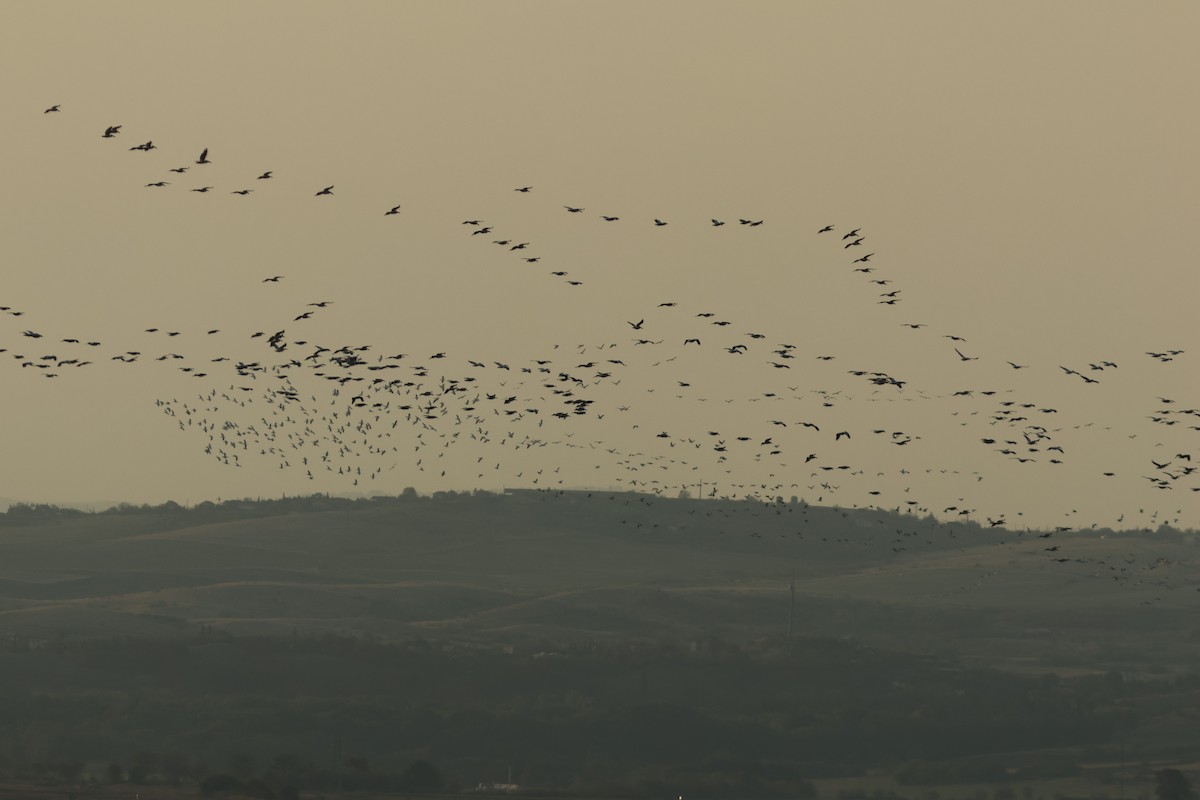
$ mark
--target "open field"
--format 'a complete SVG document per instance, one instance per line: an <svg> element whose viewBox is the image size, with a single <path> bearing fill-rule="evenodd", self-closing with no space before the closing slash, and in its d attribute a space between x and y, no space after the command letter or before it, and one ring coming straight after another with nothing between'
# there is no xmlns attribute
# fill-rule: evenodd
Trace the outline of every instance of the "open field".
<svg viewBox="0 0 1200 800"><path fill-rule="evenodd" d="M563 796L883 800L1047 800L1148 797L1155 764L1190 763L1200 742L1200 637L1193 628L1198 594L1193 535L1164 529L1141 533L989 530L894 512L580 492L450 495L349 501L322 497L78 514L20 507L0 518L0 686L0 775L62 789L82 762L143 774L147 797L193 796L199 780L253 755L260 779L329 796L353 778L358 798L403 788L402 771L427 758L443 768L449 791L465 790L514 766L520 784ZM122 783L67 790L99 798L130 796ZM47 796L12 784L0 796Z"/></svg>
<svg viewBox="0 0 1200 800"><path fill-rule="evenodd" d="M395 639L415 636L495 643L726 639L740 641L786 632L790 618L795 636L845 636L891 648L959 655L1018 670L1161 672L1200 663L1200 640L1186 622L1200 604L1197 547L1187 535L1058 532L1052 539L872 511L845 511L792 504L728 503L600 493L532 494L451 496L373 502L315 500L56 517L8 515L0 529L0 636L45 640L117 636L179 637L207 627L250 636L329 632ZM794 578L796 602L791 610L788 588Z"/></svg>
<svg viewBox="0 0 1200 800"><path fill-rule="evenodd" d="M970 783L927 785L898 785L890 776L824 779L813 782L816 794L813 800L995 800L1061 800L1065 798L1077 798L1081 800L1148 800L1154 796L1151 769L1188 765L1161 762L1147 765L1132 765L1128 772L1135 776L1121 781L1086 774L1078 777L1005 783ZM84 783L71 784L0 781L0 797L15 800L62 800L69 797L78 800L190 800L202 796L194 786L181 786ZM392 800L396 793L362 791L346 792L330 790L304 794L318 800ZM541 792L536 795L543 800L571 800L572 796ZM250 795L235 794L223 795L228 800L255 800ZM434 795L424 798L408 794L409 800L429 800L447 795ZM483 795L463 792L472 796L493 797L506 795Z"/></svg>

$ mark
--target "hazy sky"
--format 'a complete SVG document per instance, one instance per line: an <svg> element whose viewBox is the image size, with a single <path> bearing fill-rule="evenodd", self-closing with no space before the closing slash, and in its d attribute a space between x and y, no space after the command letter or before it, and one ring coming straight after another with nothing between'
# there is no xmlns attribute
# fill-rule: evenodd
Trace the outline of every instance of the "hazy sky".
<svg viewBox="0 0 1200 800"><path fill-rule="evenodd" d="M1200 458L1200 416L1162 413L1200 407L1195 263L1190 235L1198 211L1196 3L222 2L37 2L6 2L0 42L4 95L1 304L24 315L0 314L1 496L15 500L160 502L308 492L530 486L593 486L705 484L844 504L965 508L1013 524L1139 524L1166 519L1200 525L1200 481L1179 453ZM264 400L275 375L236 376L229 363L304 358L313 345L275 354L254 331L317 344L373 347L363 357L407 353L399 369L360 374L405 380L422 363L429 377L471 375L498 399L475 406L488 424L432 421L423 441L399 409L354 410L307 366L289 374L307 409L278 411ZM319 462L331 411L383 448ZM554 420L563 400L537 381L564 372L588 379L589 415ZM223 432L242 437L255 426L235 468L203 450ZM850 370L883 373L905 386L875 385ZM607 379L577 364L621 360ZM338 475L326 466L354 464L375 477ZM477 237L463 220L483 220L494 232ZM865 240L850 249L840 237L858 227ZM1145 352L1186 351L1165 363ZM518 372L544 359L552 373ZM87 367L31 365L91 359Z"/></svg>

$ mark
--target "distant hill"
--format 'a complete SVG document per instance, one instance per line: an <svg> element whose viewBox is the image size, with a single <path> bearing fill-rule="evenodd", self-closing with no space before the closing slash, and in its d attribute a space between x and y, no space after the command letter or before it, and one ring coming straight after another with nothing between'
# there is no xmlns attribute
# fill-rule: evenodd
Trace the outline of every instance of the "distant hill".
<svg viewBox="0 0 1200 800"><path fill-rule="evenodd" d="M45 506L16 506L0 517L0 637L77 638L120 636L179 637L206 627L242 634L340 633L396 640L416 636L499 646L552 646L590 641L745 641L793 629L796 635L849 635L886 646L1003 659L1016 669L1043 663L1050 654L1083 669L1140 664L1124 625L1160 650L1163 663L1191 659L1200 647L1171 633L1198 605L1194 536L1166 529L1149 534L1106 532L1017 532L890 511L841 509L796 503L674 499L632 493L515 491L502 495L485 493L351 499L326 496L149 507L120 506L99 514Z"/></svg>
<svg viewBox="0 0 1200 800"><path fill-rule="evenodd" d="M97 512L106 510L120 504L116 501L71 501L69 502L57 502L53 505L58 507L88 512ZM11 506L29 504L28 501L0 496L0 513L6 512Z"/></svg>

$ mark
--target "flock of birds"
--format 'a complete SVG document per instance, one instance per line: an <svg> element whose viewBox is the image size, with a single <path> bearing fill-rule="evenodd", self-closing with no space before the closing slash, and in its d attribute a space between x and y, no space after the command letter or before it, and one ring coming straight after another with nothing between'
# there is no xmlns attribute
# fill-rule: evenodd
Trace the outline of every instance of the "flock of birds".
<svg viewBox="0 0 1200 800"><path fill-rule="evenodd" d="M298 301L293 313L268 328L247 333L227 355L201 360L187 353L191 341L229 336L219 323L194 332L147 325L136 340L113 345L94 337L43 330L32 311L0 304L0 314L25 323L0 332L0 350L18 370L56 381L78 372L157 361L203 383L192 400L158 399L157 406L181 431L199 437L204 454L231 468L242 468L257 456L310 481L342 480L346 491L392 490L384 475L400 467L406 483L416 472L443 482L491 482L554 491L581 482L552 465L564 454L589 466L593 485L613 481L652 500L685 491L705 497L759 500L776 513L792 513L795 505L780 503L784 495L803 495L812 501L979 522L985 528L1018 529L1021 511L982 513L966 499L939 508L911 497L911 489L885 491L883 479L910 481L917 469L882 470L842 455L854 442L887 453L920 449L923 435L891 425L864 428L846 423L838 409L858 403L948 403L948 416L988 427L977 443L1002 460L1057 468L1069 461L1069 434L1089 425L1061 426L1053 405L1013 396L1013 389L969 389L930 394L907 378L877 370L838 370L866 391L806 388L808 370L833 369L837 353L806 354L801 346L737 324L719 312L662 299L636 319L614 319L612 340L600 344L548 345L546 351L504 361L456 356L446 352L392 352L373 343L318 342L304 332L306 323L335 306L335 299ZM1200 492L1198 450L1181 444L1183 431L1200 431L1200 410L1175 398L1157 397L1146 416L1174 441L1134 473L1156 491ZM894 309L905 301L903 290L877 266L863 229L823 225L812 232L871 291L873 304ZM245 184L219 190L197 176L212 163L207 147L188 163L167 167L168 176L144 183L146 189L248 195L275 173L264 169ZM530 265L543 263L535 245L480 218L453 222L464 234ZM727 383L748 389L760 380L765 391L704 393L679 365L728 358L721 366L755 378ZM1121 367L1115 356L1083 364L1035 364L996 360L1006 370L1060 370L1062 378L1095 387ZM1132 576L1129 565L1075 559L1049 542L1042 550L1058 563L1076 561L1118 579ZM980 361L964 336L938 333L950 362ZM1134 528L1181 522L1182 507L1174 515L1141 509L1127 521ZM933 467L923 470L932 477L978 483L984 473ZM726 406L721 425L695 426L705 403ZM1162 365L1185 357L1183 348L1144 351L1141 357ZM761 228L765 220L709 218L707 227ZM917 531L900 526L891 541L894 552L911 548ZM896 331L929 337L929 323L896 319ZM556 267L547 273L570 286L584 286L584 276ZM1102 479L1128 479L1127 471L1081 463ZM630 224L620 214L592 212L599 225ZM123 125L97 128L101 139L120 139ZM150 139L126 150L145 154L161 149ZM335 185L314 186L314 198L334 198ZM261 284L286 286L286 274L255 278ZM589 215L587 207L561 204L563 215ZM641 224L662 230L672 223L655 217ZM379 209L382 216L399 216L402 205ZM1065 535L1075 523L1039 536ZM533 185L509 190L528 197ZM641 409L661 397L666 407Z"/></svg>

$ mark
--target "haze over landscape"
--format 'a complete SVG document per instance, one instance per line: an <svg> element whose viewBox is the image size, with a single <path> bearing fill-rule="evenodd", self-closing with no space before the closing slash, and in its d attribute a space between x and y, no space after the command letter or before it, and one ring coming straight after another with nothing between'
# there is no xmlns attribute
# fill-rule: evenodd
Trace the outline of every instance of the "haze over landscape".
<svg viewBox="0 0 1200 800"><path fill-rule="evenodd" d="M283 800L304 793L509 791L506 782L571 796L958 800L1191 799L1200 652L1191 626L1200 597L1200 389L1191 231L1200 201L1196 184L1196 4L891 3L209 2L200 7L132 0L118 3L18 2L4 6L0 307L0 691L0 798L65 784L115 798L126 784Z"/></svg>
<svg viewBox="0 0 1200 800"><path fill-rule="evenodd" d="M1188 168L1197 120L1177 102L1192 79L1179 26L1165 23L1186 6L1073 8L764 4L743 7L660 4L640 10L555 4L290 5L282 20L270 4L217 4L203 16L148 13L155 5L84 6L18 3L3 54L13 81L4 202L6 402L4 497L28 502L147 502L304 493L531 487L536 467L561 470L535 485L669 489L702 483L728 497L756 492L893 508L909 500L1019 524L1195 525L1200 482L1180 472L1196 441L1191 269L1184 235L1197 203ZM303 470L295 461L329 449L296 422L338 412L375 424L365 443L383 450ZM414 398L445 379L476 382L428 424L421 465ZM228 440L245 441L236 469L203 452L227 422ZM543 384L555 383L594 403L566 421L550 416L569 407ZM299 393L294 412L272 410L282 378ZM443 475L431 442L460 434ZM361 367L331 365L338 348L360 348ZM206 429L177 430L184 403ZM506 444L542 441L532 458ZM819 466L853 468L832 482ZM385 383L330 383L351 374ZM655 466L631 471L629 454ZM685 19L689 35L666 35Z"/></svg>

